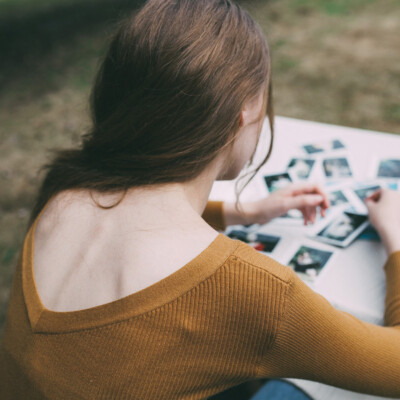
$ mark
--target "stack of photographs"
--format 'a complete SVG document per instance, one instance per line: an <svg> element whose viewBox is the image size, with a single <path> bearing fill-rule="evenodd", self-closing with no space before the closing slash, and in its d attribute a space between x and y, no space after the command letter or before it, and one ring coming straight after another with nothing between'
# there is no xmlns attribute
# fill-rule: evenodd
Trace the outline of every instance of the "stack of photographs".
<svg viewBox="0 0 400 400"><path fill-rule="evenodd" d="M263 176L264 187L267 189L268 193L272 193L277 190L285 187L293 182L310 180L316 170L320 169L320 173L325 177L326 181L344 180L353 177L352 169L349 160L344 156L335 156L337 151L347 149L340 139L334 139L314 143L306 144L302 146L303 151L307 152L307 156L297 156L290 158L285 171ZM279 218L280 222L299 225L303 223L304 219L302 213L298 210L291 210ZM348 203L348 200L338 192L332 194L333 199L337 204L342 203ZM319 214L316 219L320 219Z"/></svg>
<svg viewBox="0 0 400 400"><path fill-rule="evenodd" d="M330 206L325 212L326 217L322 218L317 210L316 222L312 225L304 226L304 219L302 213L298 210L291 210L284 215L274 220L278 227L282 225L292 225L297 228L302 225L301 230L307 238L320 242L323 249L327 244L344 249L358 238L373 240L380 240L379 236L369 222L365 198L384 187L394 190L400 190L400 157L390 157L379 159L369 163L373 168L368 175L370 179L363 181L357 180L354 174L354 170L344 142L337 138L329 140L305 144L301 146L302 153L294 154L288 159L285 170L281 170L269 175L263 175L262 180L263 191L270 194L295 182L304 181L314 181L323 187L329 198ZM334 248L330 251L308 246L300 243L297 252L288 260L283 252L282 260L294 269L305 282L313 284L332 256ZM263 234L239 228L227 233L230 237L244 241L261 252L272 253L281 239L285 241L285 234L281 232L282 237ZM280 246L276 256L280 254L284 247Z"/></svg>
<svg viewBox="0 0 400 400"><path fill-rule="evenodd" d="M353 178L353 174L351 164L347 156L343 152L346 148L342 141L338 139L334 139L325 141L303 145L302 149L306 152L307 156L292 156L289 160L285 171L272 175L264 176L264 181L270 192L280 188L289 182L296 181L307 180L311 179L312 175L319 170L327 181L348 179ZM340 152L337 150L343 150Z"/></svg>

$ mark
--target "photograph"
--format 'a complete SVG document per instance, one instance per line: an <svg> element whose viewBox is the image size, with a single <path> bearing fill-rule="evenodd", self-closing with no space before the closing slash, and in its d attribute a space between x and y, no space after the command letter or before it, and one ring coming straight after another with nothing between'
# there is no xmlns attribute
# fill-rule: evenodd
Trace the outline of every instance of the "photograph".
<svg viewBox="0 0 400 400"><path fill-rule="evenodd" d="M316 239L341 247L346 247L355 240L360 233L369 225L368 216L346 211L327 223L328 224L314 236Z"/></svg>
<svg viewBox="0 0 400 400"><path fill-rule="evenodd" d="M328 141L323 141L305 145L302 146L305 151L309 154L319 153L324 152L340 149L344 149L345 147L343 143L339 140L330 140Z"/></svg>
<svg viewBox="0 0 400 400"><path fill-rule="evenodd" d="M390 178L400 178L400 159L384 159L379 162L377 177Z"/></svg>
<svg viewBox="0 0 400 400"><path fill-rule="evenodd" d="M309 283L313 283L318 275L322 269L327 263L333 253L329 251L325 251L307 246L301 246L289 262L288 266L292 267L299 275L302 279Z"/></svg>
<svg viewBox="0 0 400 400"><path fill-rule="evenodd" d="M290 177L289 173L285 172L284 173L271 175L264 176L264 181L267 187L269 192L271 193L278 189L282 188L286 186L292 182L292 178Z"/></svg>
<svg viewBox="0 0 400 400"><path fill-rule="evenodd" d="M323 160L323 167L326 178L345 178L352 177L352 174L348 160L344 156L339 158L329 158Z"/></svg>
<svg viewBox="0 0 400 400"><path fill-rule="evenodd" d="M344 204L346 204L349 202L346 196L344 195L342 190L334 190L336 191L327 192L327 193L331 206L336 206Z"/></svg>
<svg viewBox="0 0 400 400"><path fill-rule="evenodd" d="M315 163L315 159L296 158L292 158L289 163L287 168L293 176L299 179L308 179L311 173L313 167Z"/></svg>
<svg viewBox="0 0 400 400"><path fill-rule="evenodd" d="M234 229L225 234L230 238L240 240L248 244L255 249L262 252L268 253L272 252L280 240L280 237L266 234L253 232L249 232L245 230L238 230Z"/></svg>
<svg viewBox="0 0 400 400"><path fill-rule="evenodd" d="M370 186L362 188L357 189L353 189L354 192L363 203L365 199L366 198L382 187L379 185L372 185L374 186Z"/></svg>

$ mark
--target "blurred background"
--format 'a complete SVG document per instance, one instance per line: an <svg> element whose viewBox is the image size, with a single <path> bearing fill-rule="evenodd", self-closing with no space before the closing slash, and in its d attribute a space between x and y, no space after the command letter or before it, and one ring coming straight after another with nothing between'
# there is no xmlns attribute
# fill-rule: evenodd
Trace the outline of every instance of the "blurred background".
<svg viewBox="0 0 400 400"><path fill-rule="evenodd" d="M0 0L0 336L3 327L13 274L23 240L30 210L42 176L37 170L48 160L48 149L78 145L81 134L89 128L88 107L88 96L96 69L118 20L141 5L142 0ZM261 25L267 37L272 55L275 111L277 115L400 134L400 0L248 0L240 2Z"/></svg>

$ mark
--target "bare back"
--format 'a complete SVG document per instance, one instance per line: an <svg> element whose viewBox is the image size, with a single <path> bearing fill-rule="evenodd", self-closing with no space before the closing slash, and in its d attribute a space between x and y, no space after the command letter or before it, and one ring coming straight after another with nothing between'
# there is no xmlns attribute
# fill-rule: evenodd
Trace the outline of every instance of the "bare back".
<svg viewBox="0 0 400 400"><path fill-rule="evenodd" d="M44 306L53 311L74 311L92 307L116 300L150 286L181 268L204 250L219 234L200 218L196 221L196 215L186 215L187 224L170 224L171 215L159 214L159 210L150 210L148 204L131 207L123 203L112 209L104 210L95 205L89 195L71 195L61 193L51 200L42 214L36 226L34 248L34 274L38 292ZM163 215L167 218L162 221Z"/></svg>

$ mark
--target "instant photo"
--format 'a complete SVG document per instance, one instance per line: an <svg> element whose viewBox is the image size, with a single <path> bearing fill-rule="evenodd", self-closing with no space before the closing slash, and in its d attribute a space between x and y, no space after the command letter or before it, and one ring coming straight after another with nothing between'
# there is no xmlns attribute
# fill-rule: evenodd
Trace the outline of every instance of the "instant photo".
<svg viewBox="0 0 400 400"><path fill-rule="evenodd" d="M347 211L344 212L331 221L320 231L315 236L316 239L341 247L346 247L354 241L357 237L369 224L367 216Z"/></svg>
<svg viewBox="0 0 400 400"><path fill-rule="evenodd" d="M278 243L281 237L260 233L252 232L248 232L244 230L233 230L229 232L228 231L227 236L233 239L237 239L242 241L248 244L255 249L259 251L268 253L272 252Z"/></svg>
<svg viewBox="0 0 400 400"><path fill-rule="evenodd" d="M400 159L385 159L380 161L378 168L377 177L388 178L400 178Z"/></svg>
<svg viewBox="0 0 400 400"><path fill-rule="evenodd" d="M327 141L317 142L305 145L302 146L304 150L305 150L307 154L313 154L317 153L326 152L339 149L344 149L345 147L343 143L339 140L330 140L332 141Z"/></svg>
<svg viewBox="0 0 400 400"><path fill-rule="evenodd" d="M289 262L288 265L294 269L299 275L303 280L313 283L316 278L322 269L327 263L333 253L331 252L318 249L306 246L301 246Z"/></svg>
<svg viewBox="0 0 400 400"><path fill-rule="evenodd" d="M375 186L371 186L363 188L355 189L353 190L354 192L362 202L364 202L366 198L374 193L379 189L382 187L378 185L373 185Z"/></svg>
<svg viewBox="0 0 400 400"><path fill-rule="evenodd" d="M315 163L315 160L311 159L299 158L292 158L289 163L287 169L289 169L292 175L299 179L308 179L311 173L313 167Z"/></svg>
<svg viewBox="0 0 400 400"><path fill-rule="evenodd" d="M264 181L267 187L269 192L271 193L286 186L292 182L292 180L289 174L290 173L283 173L279 174L264 176Z"/></svg>
<svg viewBox="0 0 400 400"><path fill-rule="evenodd" d="M337 206L348 203L348 200L341 190L335 190L337 191L328 192L327 195L330 202L331 206Z"/></svg>
<svg viewBox="0 0 400 400"><path fill-rule="evenodd" d="M348 160L344 156L339 158L328 158L323 160L323 167L326 178L347 178L352 177L352 174Z"/></svg>

